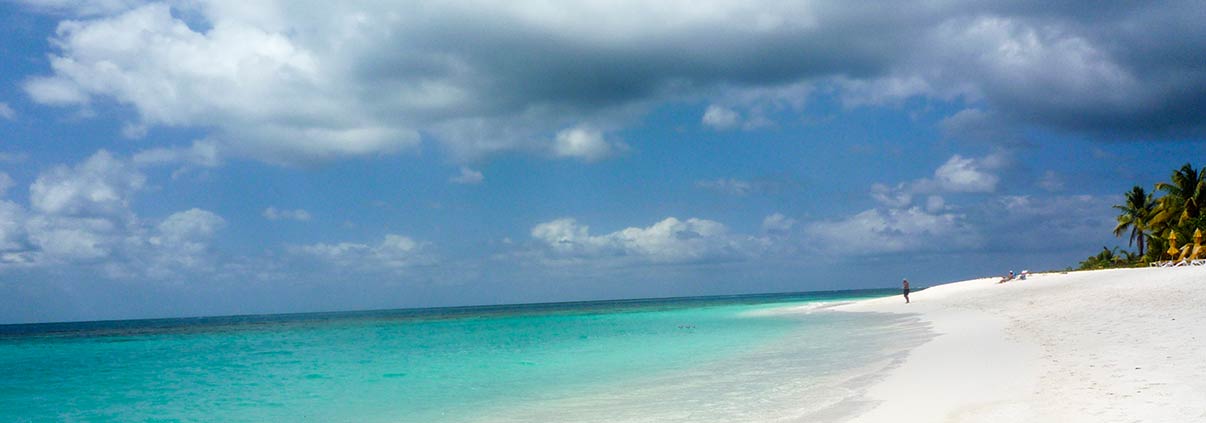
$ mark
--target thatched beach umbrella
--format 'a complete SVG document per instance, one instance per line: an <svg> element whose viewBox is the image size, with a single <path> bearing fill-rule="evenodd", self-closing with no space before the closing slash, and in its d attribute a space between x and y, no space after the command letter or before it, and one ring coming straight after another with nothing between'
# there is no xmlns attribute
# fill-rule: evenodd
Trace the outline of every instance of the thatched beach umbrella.
<svg viewBox="0 0 1206 423"><path fill-rule="evenodd" d="M1201 244L1202 238L1202 233L1200 228L1195 230L1193 237L1194 241L1194 244L1189 255L1190 260L1194 260L1200 258L1204 252Z"/></svg>
<svg viewBox="0 0 1206 423"><path fill-rule="evenodd" d="M1168 239L1170 248L1166 251L1172 259L1176 259L1179 250L1176 246L1176 233L1171 231Z"/></svg>

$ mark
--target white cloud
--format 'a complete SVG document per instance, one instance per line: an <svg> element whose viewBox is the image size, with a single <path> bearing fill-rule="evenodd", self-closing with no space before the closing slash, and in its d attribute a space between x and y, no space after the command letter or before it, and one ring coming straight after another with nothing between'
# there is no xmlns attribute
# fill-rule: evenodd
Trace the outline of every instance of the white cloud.
<svg viewBox="0 0 1206 423"><path fill-rule="evenodd" d="M16 113L7 103L0 102L0 118L11 120L14 120L16 117Z"/></svg>
<svg viewBox="0 0 1206 423"><path fill-rule="evenodd" d="M698 181L696 183L696 187L730 195L741 196L749 194L754 191L755 187L751 182L735 179L731 179L719 178L721 179Z"/></svg>
<svg viewBox="0 0 1206 423"><path fill-rule="evenodd" d="M1060 175L1053 171L1047 170L1037 184L1040 188L1049 192L1056 192L1064 190L1064 182Z"/></svg>
<svg viewBox="0 0 1206 423"><path fill-rule="evenodd" d="M155 235L148 237L147 242L155 252L152 257L153 267L147 270L154 276L169 276L181 268L194 269L205 265L211 256L208 251L210 243L217 232L225 226L225 220L211 212L195 208L186 211L175 213L167 217L155 227Z"/></svg>
<svg viewBox="0 0 1206 423"><path fill-rule="evenodd" d="M935 170L932 177L919 179L898 184L894 187L878 183L873 185L870 193L873 199L886 206L894 208L903 208L911 205L915 195L929 195L947 193L991 193L996 191L1000 178L994 172L1006 166L1005 156L1000 152L980 158L968 158L957 154L953 156ZM936 201L927 197L927 202Z"/></svg>
<svg viewBox="0 0 1206 423"><path fill-rule="evenodd" d="M604 235L591 235L587 226L580 225L573 219L565 218L539 224L531 230L531 234L554 258L583 259L634 259L638 261L657 263L685 263L732 260L747 257L761 246L761 240L731 234L723 224L714 221L692 218L684 221L670 217L645 228L631 227Z"/></svg>
<svg viewBox="0 0 1206 423"><path fill-rule="evenodd" d="M48 215L35 215L25 223L29 241L40 260L47 264L57 264L77 262L87 263L110 256L114 250L120 247L122 231L124 228L111 219L95 217L68 217Z"/></svg>
<svg viewBox="0 0 1206 423"><path fill-rule="evenodd" d="M725 87L715 97L714 103L709 105L701 119L701 123L718 131L739 128L743 130L751 130L773 126L776 122L770 117L777 114L802 112L810 95L814 90L814 81L793 81L788 83L781 83L759 86L742 85Z"/></svg>
<svg viewBox="0 0 1206 423"><path fill-rule="evenodd" d="M40 175L30 188L30 201L34 209L40 212L53 215L77 215L81 216L94 215L116 216L128 212L129 198L133 193L141 190L145 184L145 176L124 161L115 157L102 149L82 163L73 167L60 165Z"/></svg>
<svg viewBox="0 0 1206 423"><path fill-rule="evenodd" d="M415 266L432 264L436 260L426 251L427 245L404 236L388 233L381 242L373 245L360 243L344 242L333 244L319 243L307 245L291 246L287 250L293 254L317 258L332 265L365 271L391 270L396 271Z"/></svg>
<svg viewBox="0 0 1206 423"><path fill-rule="evenodd" d="M479 184L483 181L484 178L482 172L478 171L462 166L458 175L451 178L449 181L453 183L470 185Z"/></svg>
<svg viewBox="0 0 1206 423"><path fill-rule="evenodd" d="M233 150L272 161L307 160L395 151L416 145L418 138L414 131L363 118L371 113L337 86L339 80L328 73L314 53L286 35L243 20L238 16L213 16L211 29L200 33L172 14L168 4L149 4L108 17L84 21L64 21L59 27L54 41L60 52L50 58L54 76L33 78L25 84L33 100L48 104L84 104L92 97L109 97L137 109L140 121L134 127L149 125L214 127L220 129L220 136Z"/></svg>
<svg viewBox="0 0 1206 423"><path fill-rule="evenodd" d="M9 201L0 200L0 253L6 253L17 251L24 250L25 214L24 210L17 204ZM6 261L0 256L0 267Z"/></svg>
<svg viewBox="0 0 1206 423"><path fill-rule="evenodd" d="M208 247L216 232L224 225L224 220L212 212L196 209L175 213L156 224L136 215L130 207L133 196L144 188L145 178L131 162L102 150L75 166L60 165L43 172L30 187L30 210L10 201L0 201L0 272L14 266L86 270L117 278L135 277L157 279L181 277L184 270L194 273L204 270L214 254Z"/></svg>
<svg viewBox="0 0 1206 423"><path fill-rule="evenodd" d="M912 203L913 193L910 184L901 184L894 188L881 183L877 183L872 185L870 193L874 200L888 207L899 208L905 207Z"/></svg>
<svg viewBox="0 0 1206 423"><path fill-rule="evenodd" d="M895 104L912 97L924 95L929 95L939 97L950 97L937 92L924 78L914 75L892 75L876 79L853 79L842 77L836 78L836 84L842 88L841 97L843 104L847 107L853 107L865 105L876 105Z"/></svg>
<svg viewBox="0 0 1206 423"><path fill-rule="evenodd" d="M311 220L312 216L309 212L303 209L289 210L281 210L274 207L268 207L262 212L262 216L271 221L284 220L292 220L302 222Z"/></svg>
<svg viewBox="0 0 1206 423"><path fill-rule="evenodd" d="M937 213L944 210L946 207L945 201L942 196L935 195L931 195L927 197L926 206L925 210L930 213Z"/></svg>
<svg viewBox="0 0 1206 423"><path fill-rule="evenodd" d="M133 163L140 166L151 165L187 165L201 167L215 167L221 165L221 160L218 144L212 141L204 140L194 142L188 147L166 148L154 148L138 152L132 158Z"/></svg>
<svg viewBox="0 0 1206 423"><path fill-rule="evenodd" d="M83 105L88 103L90 97L77 85L68 79L60 77L36 77L25 82L24 88L33 100L39 103L58 106Z"/></svg>
<svg viewBox="0 0 1206 423"><path fill-rule="evenodd" d="M606 140L601 132L590 127L578 126L557 132L553 146L553 151L556 156L575 158L590 162L610 157L627 148L624 144Z"/></svg>
<svg viewBox="0 0 1206 423"><path fill-rule="evenodd" d="M983 193L995 191L999 178L995 175L987 172L986 170L1000 168L1001 160L999 156L992 155L981 159L965 158L959 155L954 155L934 172L934 180L938 185L939 192L964 192Z"/></svg>
<svg viewBox="0 0 1206 423"><path fill-rule="evenodd" d="M139 222L129 208L131 197L145 187L145 177L127 162L102 149L75 166L59 165L41 173L29 188L31 209L21 224L25 248L22 252L23 261L30 265L97 264L104 260L118 260L117 255L132 243L136 244L141 235Z"/></svg>
<svg viewBox="0 0 1206 423"><path fill-rule="evenodd" d="M904 209L875 209L867 210L846 218L811 222L804 229L809 244L822 252L840 255L872 255L886 253L928 251L977 246L981 242L978 234L967 227L962 216L951 213L928 213L916 207Z"/></svg>
<svg viewBox="0 0 1206 423"><path fill-rule="evenodd" d="M717 130L724 130L731 129L739 125L741 121L741 116L734 110L724 107L716 105L710 105L706 110L701 120L703 124Z"/></svg>
<svg viewBox="0 0 1206 423"><path fill-rule="evenodd" d="M195 208L189 210L172 214L156 226L160 234L159 243L166 243L170 244L197 238L209 238L226 223L224 219L211 212Z"/></svg>
<svg viewBox="0 0 1206 423"><path fill-rule="evenodd" d="M789 218L779 213L775 213L764 218L762 225L763 231L770 233L787 233L796 225L796 220Z"/></svg>
<svg viewBox="0 0 1206 423"><path fill-rule="evenodd" d="M15 183L10 176L6 173L0 171L0 197L2 197L6 194L9 189L15 185Z"/></svg>

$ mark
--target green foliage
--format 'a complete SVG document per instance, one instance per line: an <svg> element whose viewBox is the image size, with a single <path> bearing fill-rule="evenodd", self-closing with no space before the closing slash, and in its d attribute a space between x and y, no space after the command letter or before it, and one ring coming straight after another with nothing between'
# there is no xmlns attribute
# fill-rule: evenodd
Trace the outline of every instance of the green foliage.
<svg viewBox="0 0 1206 423"><path fill-rule="evenodd" d="M1145 240L1148 236L1148 227L1147 223L1151 216L1156 203L1151 194L1146 193L1142 187L1136 186L1126 194L1124 204L1112 206L1122 212L1117 218L1117 225L1113 231L1116 236L1120 236L1130 228L1129 246L1137 242L1139 255L1144 255Z"/></svg>
<svg viewBox="0 0 1206 423"><path fill-rule="evenodd" d="M1175 259L1167 253L1170 243L1170 235L1176 233L1177 256L1193 247L1193 232L1200 229L1206 232L1206 215L1201 208L1206 206L1206 168L1195 170L1191 163L1187 163L1170 175L1169 181L1155 184L1153 192L1161 194L1157 198L1137 185L1125 194L1123 204L1112 206L1120 212L1113 233L1120 237L1127 233L1129 245L1137 245L1138 250L1135 254L1102 247L1103 251L1080 263L1082 269L1099 269L1112 267L1142 265L1149 262Z"/></svg>
<svg viewBox="0 0 1206 423"><path fill-rule="evenodd" d="M1119 247L1109 248L1103 246L1103 250L1096 255L1092 256L1081 262L1078 270L1091 270L1124 267L1133 267L1142 263L1142 256L1138 254L1127 251L1119 251Z"/></svg>
<svg viewBox="0 0 1206 423"><path fill-rule="evenodd" d="M1153 235L1167 239L1168 235L1173 231L1179 232L1192 220L1199 217L1201 205L1206 204L1206 167L1199 171L1195 170L1192 165L1187 163L1170 175L1170 182L1162 182L1155 184L1155 189L1164 195L1156 200L1156 205L1147 223L1148 228L1152 230Z"/></svg>

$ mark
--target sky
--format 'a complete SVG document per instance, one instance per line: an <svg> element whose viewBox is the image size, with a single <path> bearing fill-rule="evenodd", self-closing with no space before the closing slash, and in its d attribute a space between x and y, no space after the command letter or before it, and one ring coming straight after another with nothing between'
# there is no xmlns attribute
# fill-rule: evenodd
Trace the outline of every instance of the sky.
<svg viewBox="0 0 1206 423"><path fill-rule="evenodd" d="M0 3L0 212L0 323L322 311L895 287L905 277L917 287L1014 271L1064 269L1105 247L1128 246L1113 234L1115 205L1133 185L1150 188L1186 162L1206 166L1206 5L1201 2L751 1L265 1L12 0Z"/></svg>

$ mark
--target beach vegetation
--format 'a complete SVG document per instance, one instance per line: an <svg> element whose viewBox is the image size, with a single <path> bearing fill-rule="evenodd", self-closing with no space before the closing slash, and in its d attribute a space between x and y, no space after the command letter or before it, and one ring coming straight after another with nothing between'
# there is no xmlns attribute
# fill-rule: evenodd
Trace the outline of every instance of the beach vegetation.
<svg viewBox="0 0 1206 423"><path fill-rule="evenodd" d="M1110 248L1102 246L1102 251L1095 255L1089 257L1084 261L1080 262L1080 270L1090 270L1111 268L1120 266L1126 264L1125 259L1131 258L1131 254L1127 253L1124 255L1119 253L1119 247Z"/></svg>
<svg viewBox="0 0 1206 423"><path fill-rule="evenodd" d="M1124 204L1112 206L1122 212L1117 218L1117 225L1114 230L1114 236L1120 236L1129 230L1128 246L1136 243L1139 256L1144 254L1145 241L1148 235L1148 222L1152 216L1156 203L1151 194L1146 192L1141 186L1134 186L1132 190L1126 194Z"/></svg>
<svg viewBox="0 0 1206 423"><path fill-rule="evenodd" d="M1171 172L1169 180L1156 183L1151 193L1139 186L1134 187L1124 195L1122 204L1112 206L1119 212L1113 232L1116 237L1127 236L1129 246L1134 245L1138 250L1134 253L1104 247L1102 251L1080 263L1082 269L1141 266L1153 262L1184 258L1192 253L1194 245L1193 234L1198 230L1206 230L1206 215L1202 209L1206 204L1206 167L1196 170L1190 162ZM1170 247L1175 245L1175 252L1170 254Z"/></svg>

